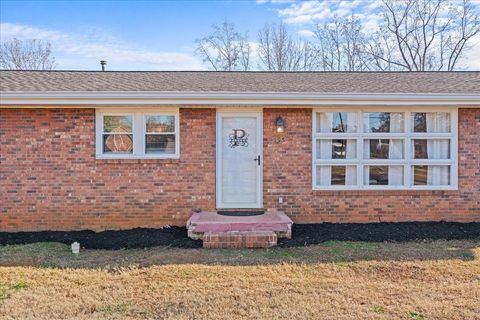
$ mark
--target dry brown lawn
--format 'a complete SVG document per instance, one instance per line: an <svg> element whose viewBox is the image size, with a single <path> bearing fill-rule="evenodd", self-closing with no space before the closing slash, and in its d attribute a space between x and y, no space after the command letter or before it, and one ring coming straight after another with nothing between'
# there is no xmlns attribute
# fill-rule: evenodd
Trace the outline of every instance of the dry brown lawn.
<svg viewBox="0 0 480 320"><path fill-rule="evenodd" d="M123 250L117 251L85 250L75 258L64 245L43 243L29 245L0 247L0 319L258 319L480 319L480 241L436 241L421 243L371 243L329 242L322 245L300 248L261 250L218 250L155 248L144 250Z"/></svg>

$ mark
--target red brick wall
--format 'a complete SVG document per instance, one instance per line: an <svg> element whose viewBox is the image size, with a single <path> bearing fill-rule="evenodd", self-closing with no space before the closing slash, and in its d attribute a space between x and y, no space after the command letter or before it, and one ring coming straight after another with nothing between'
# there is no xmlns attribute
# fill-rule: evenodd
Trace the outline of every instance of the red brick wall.
<svg viewBox="0 0 480 320"><path fill-rule="evenodd" d="M0 198L0 230L23 230L114 229L140 227L157 227L169 224L184 224L194 208L199 207L213 211L215 204L215 109L182 109L180 117L181 133L181 156L179 160L95 160L95 109L0 109Z"/></svg>
<svg viewBox="0 0 480 320"><path fill-rule="evenodd" d="M181 155L179 160L95 160L95 111L91 109L0 109L0 231L28 230L121 229L137 227L158 227L167 224L184 224L190 215L192 209L198 207L208 210L215 210L215 109L180 109ZM284 210L296 222L362 222L427 220L480 221L480 109L460 109L459 114L459 191L311 191L311 109L264 109L264 203L266 208ZM286 134L275 134L274 121L280 115L286 119ZM283 196L284 204L278 204L278 196Z"/></svg>
<svg viewBox="0 0 480 320"><path fill-rule="evenodd" d="M459 189L455 191L313 191L311 169L311 137L312 113L310 109L265 109L264 114L264 204L266 208L284 210L296 223L337 222L422 221L480 221L480 109L459 109ZM275 119L281 115L286 120L286 134L276 134L274 126ZM283 205L277 202L280 195L283 199Z"/></svg>

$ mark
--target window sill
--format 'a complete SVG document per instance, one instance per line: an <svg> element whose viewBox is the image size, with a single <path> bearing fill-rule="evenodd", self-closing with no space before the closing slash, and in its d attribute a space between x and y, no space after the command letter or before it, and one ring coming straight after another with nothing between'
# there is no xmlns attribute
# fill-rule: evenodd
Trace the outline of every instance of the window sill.
<svg viewBox="0 0 480 320"><path fill-rule="evenodd" d="M96 155L96 159L99 160L153 160L163 160L176 159L180 159L180 155Z"/></svg>
<svg viewBox="0 0 480 320"><path fill-rule="evenodd" d="M412 192L421 191L458 191L458 187L452 186L446 186L444 187L393 187L387 188L383 187L353 188L337 187L321 188L317 187L313 187L312 191L332 191L359 192L368 191L378 192L407 191L414 191Z"/></svg>

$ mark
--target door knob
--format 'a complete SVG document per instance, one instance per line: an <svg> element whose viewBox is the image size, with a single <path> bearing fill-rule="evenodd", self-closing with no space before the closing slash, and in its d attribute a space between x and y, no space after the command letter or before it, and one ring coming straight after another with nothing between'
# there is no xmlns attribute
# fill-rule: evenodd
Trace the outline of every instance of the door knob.
<svg viewBox="0 0 480 320"><path fill-rule="evenodd" d="M257 161L257 163L260 167L261 161L261 157L259 154L257 157L252 160Z"/></svg>

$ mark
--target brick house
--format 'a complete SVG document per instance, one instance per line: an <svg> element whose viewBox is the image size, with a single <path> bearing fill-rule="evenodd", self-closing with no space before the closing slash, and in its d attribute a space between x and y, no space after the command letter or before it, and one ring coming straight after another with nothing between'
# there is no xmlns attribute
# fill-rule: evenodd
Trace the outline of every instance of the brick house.
<svg viewBox="0 0 480 320"><path fill-rule="evenodd" d="M276 210L285 212L294 222L305 223L336 222L456 221L461 222L480 221L480 72L356 73L176 72L1 71L0 146L0 231L104 229L125 229L137 227L159 227L167 224L184 225L196 207L209 211L234 208Z"/></svg>

